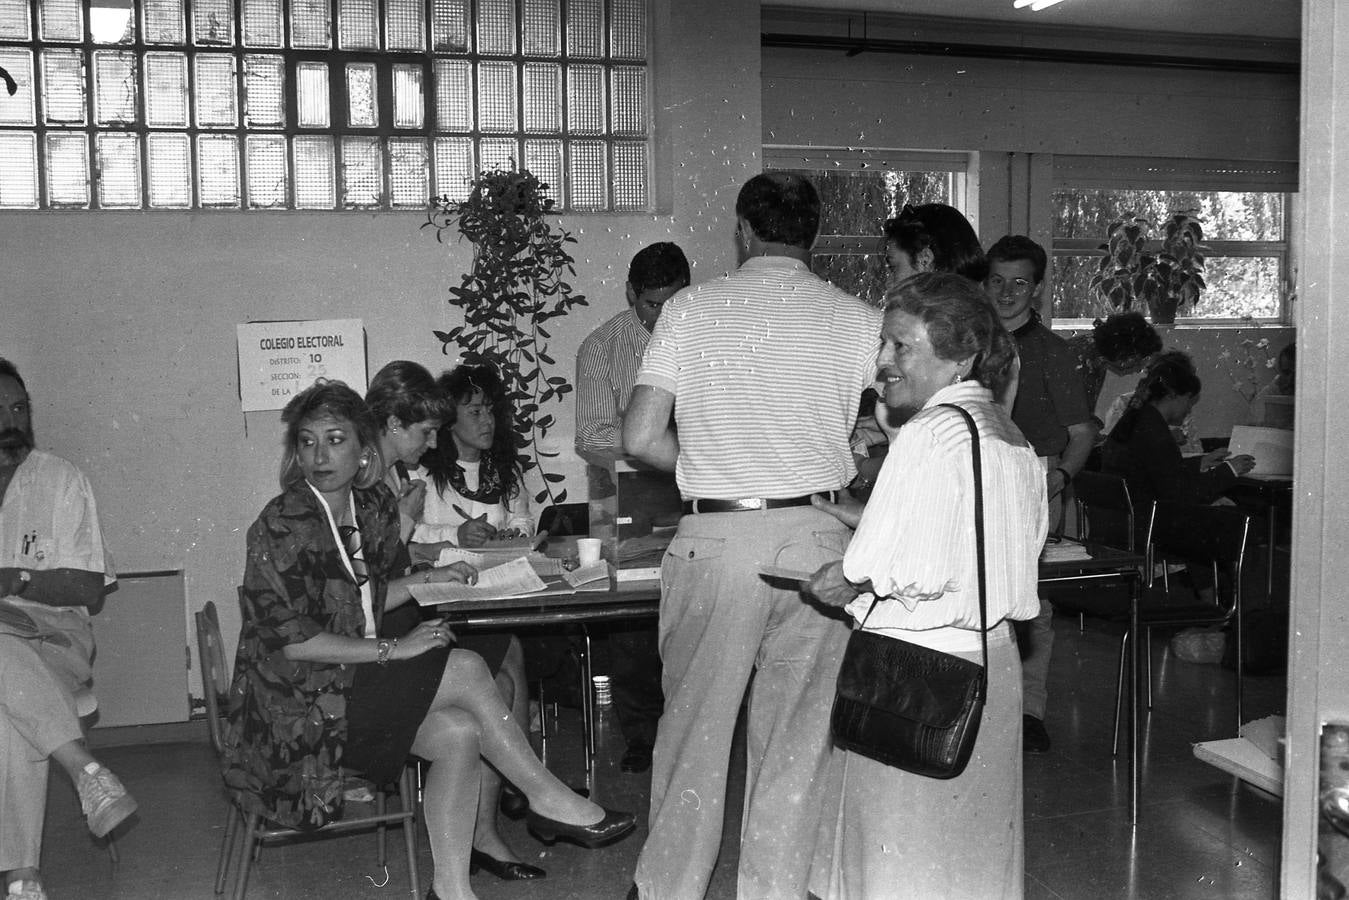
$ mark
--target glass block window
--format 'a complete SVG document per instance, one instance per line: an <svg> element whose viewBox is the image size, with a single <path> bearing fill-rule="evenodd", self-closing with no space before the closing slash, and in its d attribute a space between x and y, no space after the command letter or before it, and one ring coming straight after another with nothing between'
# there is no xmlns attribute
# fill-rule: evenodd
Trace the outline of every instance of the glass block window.
<svg viewBox="0 0 1349 900"><path fill-rule="evenodd" d="M528 168L548 184L559 209L580 212L637 211L650 208L651 120L648 0L135 0L126 20L91 12L88 0L0 0L0 66L16 81L16 94L0 93L0 209L407 209L424 207L433 195L462 200L475 173L488 168Z"/></svg>

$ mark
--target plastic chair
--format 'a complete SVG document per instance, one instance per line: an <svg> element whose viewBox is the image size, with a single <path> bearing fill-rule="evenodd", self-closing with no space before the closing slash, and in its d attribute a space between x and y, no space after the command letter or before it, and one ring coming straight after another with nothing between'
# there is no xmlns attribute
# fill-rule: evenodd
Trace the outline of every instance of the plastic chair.
<svg viewBox="0 0 1349 900"><path fill-rule="evenodd" d="M1136 546L1136 518L1131 496L1126 481L1120 476L1084 470L1075 477L1073 484L1074 500L1077 509L1078 539L1099 543L1133 552ZM1085 612L1079 611L1079 631L1085 630Z"/></svg>
<svg viewBox="0 0 1349 900"><path fill-rule="evenodd" d="M387 860L386 828L391 824L403 826L410 880L410 893L414 900L420 900L416 839L416 793L410 769L404 768L399 783L400 809L388 812L386 793L377 791L374 814L348 817L311 832L271 825L255 813L243 811L232 798L219 856L214 893L223 895L241 824L243 840L238 850L239 869L233 892L233 900L243 900L246 894L249 873L264 841L330 835L373 826L377 832L378 866L385 867ZM227 670L218 616L214 603L208 601L202 610L195 614L196 632L211 743L218 755L223 755L224 741L222 710L228 696L230 680Z"/></svg>

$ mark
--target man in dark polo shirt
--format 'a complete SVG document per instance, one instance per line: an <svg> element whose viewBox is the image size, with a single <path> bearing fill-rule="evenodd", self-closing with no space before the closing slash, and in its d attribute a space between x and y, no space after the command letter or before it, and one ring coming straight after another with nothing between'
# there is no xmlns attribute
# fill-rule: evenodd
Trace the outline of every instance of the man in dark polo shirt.
<svg viewBox="0 0 1349 900"><path fill-rule="evenodd" d="M1008 235L997 241L988 251L989 272L983 285L1005 328L1016 338L1020 360L1019 380L1011 417L1046 465L1050 532L1055 533L1062 521L1064 490L1086 462L1097 433L1077 361L1068 343L1043 324L1038 311L1048 259L1043 248L1026 236ZM1028 623L1022 654L1024 694L1023 747L1027 752L1042 753L1050 748L1050 738L1044 724L1049 666L1053 647L1052 606L1042 598L1040 615Z"/></svg>

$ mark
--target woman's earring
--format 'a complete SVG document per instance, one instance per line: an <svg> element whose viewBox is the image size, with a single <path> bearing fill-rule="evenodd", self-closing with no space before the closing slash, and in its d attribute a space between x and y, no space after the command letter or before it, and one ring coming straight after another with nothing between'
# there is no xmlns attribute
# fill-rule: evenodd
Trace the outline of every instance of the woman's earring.
<svg viewBox="0 0 1349 900"><path fill-rule="evenodd" d="M362 457L359 463L361 467L366 467L369 463L369 457Z"/></svg>

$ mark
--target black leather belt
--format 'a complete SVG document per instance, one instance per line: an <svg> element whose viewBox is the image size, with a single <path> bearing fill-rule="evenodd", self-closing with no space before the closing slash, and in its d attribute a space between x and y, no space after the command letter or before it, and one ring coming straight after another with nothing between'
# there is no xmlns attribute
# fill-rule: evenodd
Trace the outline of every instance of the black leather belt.
<svg viewBox="0 0 1349 900"><path fill-rule="evenodd" d="M683 503L683 514L718 513L745 511L754 511L811 505L811 495L788 498L690 499ZM837 491L816 492L830 502L837 502Z"/></svg>

